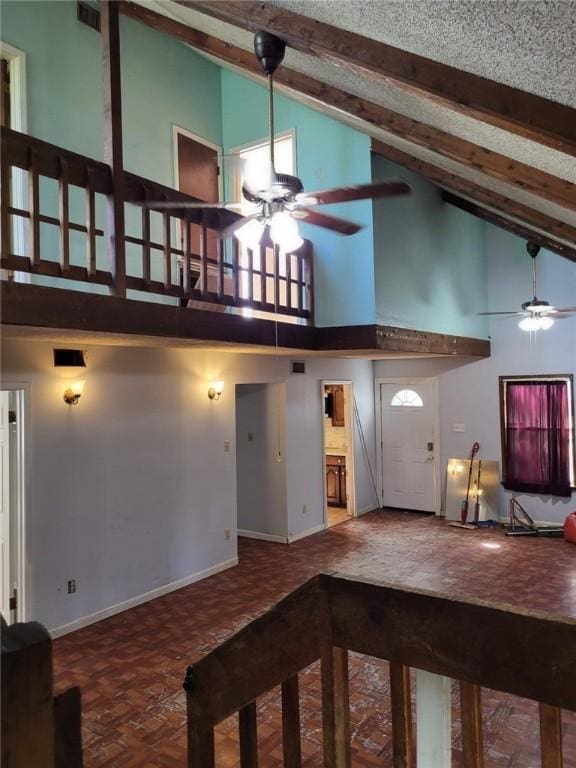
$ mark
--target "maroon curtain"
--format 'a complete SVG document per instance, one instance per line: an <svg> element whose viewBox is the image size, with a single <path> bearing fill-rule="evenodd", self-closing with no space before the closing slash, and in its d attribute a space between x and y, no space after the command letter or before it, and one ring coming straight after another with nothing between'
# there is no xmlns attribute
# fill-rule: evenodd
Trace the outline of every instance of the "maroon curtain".
<svg viewBox="0 0 576 768"><path fill-rule="evenodd" d="M570 497L569 410L567 381L523 381L519 382L506 382L506 428L505 432L506 472L504 487L512 490Z"/></svg>

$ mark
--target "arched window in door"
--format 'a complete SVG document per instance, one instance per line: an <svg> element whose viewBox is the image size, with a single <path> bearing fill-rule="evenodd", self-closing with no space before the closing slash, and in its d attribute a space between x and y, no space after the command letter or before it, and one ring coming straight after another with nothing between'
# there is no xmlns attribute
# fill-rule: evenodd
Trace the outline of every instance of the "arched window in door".
<svg viewBox="0 0 576 768"><path fill-rule="evenodd" d="M389 404L393 407L399 406L414 407L423 407L423 401L420 395L415 391L408 389L404 389L397 391Z"/></svg>

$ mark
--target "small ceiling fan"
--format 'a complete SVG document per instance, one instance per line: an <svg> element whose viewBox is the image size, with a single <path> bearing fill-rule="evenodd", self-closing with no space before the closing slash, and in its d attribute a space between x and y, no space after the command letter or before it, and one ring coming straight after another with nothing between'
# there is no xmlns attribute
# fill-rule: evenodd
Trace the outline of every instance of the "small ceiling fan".
<svg viewBox="0 0 576 768"><path fill-rule="evenodd" d="M299 220L345 235L353 235L363 227L354 222L315 210L314 206L372 198L390 197L411 194L411 187L402 179L392 179L368 184L330 189L308 193L304 191L302 182L297 176L276 172L274 153L274 94L273 75L285 56L285 42L266 32L258 32L254 39L254 48L256 56L268 78L269 110L269 160L252 178L248 175L242 186L243 198L259 208L255 213L238 219L221 231L221 237L235 236L248 247L252 248L258 245L265 230L269 226L271 240L287 253L294 251L303 244L297 224ZM147 206L153 208L212 208L228 210L240 207L237 203L223 203L217 204L148 202Z"/></svg>
<svg viewBox="0 0 576 768"><path fill-rule="evenodd" d="M521 304L521 311L482 312L478 315L489 316L497 315L510 317L517 316L523 317L518 324L521 329L525 331L547 330L553 326L555 316L563 317L576 312L576 307L555 308L548 301L537 299L536 259L541 247L532 242L527 242L527 250L532 260L532 274L533 298Z"/></svg>

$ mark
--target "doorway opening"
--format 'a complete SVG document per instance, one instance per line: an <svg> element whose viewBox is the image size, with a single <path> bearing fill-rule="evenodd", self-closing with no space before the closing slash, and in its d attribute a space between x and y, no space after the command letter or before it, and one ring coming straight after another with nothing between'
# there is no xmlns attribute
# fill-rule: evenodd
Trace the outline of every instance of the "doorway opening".
<svg viewBox="0 0 576 768"><path fill-rule="evenodd" d="M380 470L379 475L379 492L383 507L440 514L440 491L439 404L437 379L376 379L377 430L377 447Z"/></svg>
<svg viewBox="0 0 576 768"><path fill-rule="evenodd" d="M322 419L325 502L325 523L328 528L355 517L354 457L353 390L351 382L324 382L322 385L323 412Z"/></svg>
<svg viewBox="0 0 576 768"><path fill-rule="evenodd" d="M219 203L222 199L223 189L219 163L222 152L221 147L181 127L173 125L174 170L176 189L205 203ZM219 245L218 233L208 228L206 243L207 258L215 265L217 261ZM190 249L193 254L200 254L202 234L200 225L189 223ZM207 287L209 291L217 291L217 268L209 267L207 277ZM199 287L200 274L199 263L192 258L191 271L195 287ZM189 302L183 299L183 304L191 307L214 309L213 305L207 305L202 302ZM184 251L184 222L180 222L178 229L181 250ZM177 265L182 285L183 277L183 257L179 257Z"/></svg>
<svg viewBox="0 0 576 768"><path fill-rule="evenodd" d="M24 402L25 391L21 389L0 390L0 586L0 609L7 624L25 620L25 526L24 522L25 482Z"/></svg>

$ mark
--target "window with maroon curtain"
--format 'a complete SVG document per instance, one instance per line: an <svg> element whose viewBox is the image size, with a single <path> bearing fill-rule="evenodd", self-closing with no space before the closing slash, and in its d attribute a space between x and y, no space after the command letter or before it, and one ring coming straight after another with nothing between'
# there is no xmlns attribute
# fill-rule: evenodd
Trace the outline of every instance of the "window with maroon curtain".
<svg viewBox="0 0 576 768"><path fill-rule="evenodd" d="M511 490L570 497L573 477L573 455L571 423L571 381L569 377L554 379L524 379L520 380L502 379L503 411L504 487Z"/></svg>

